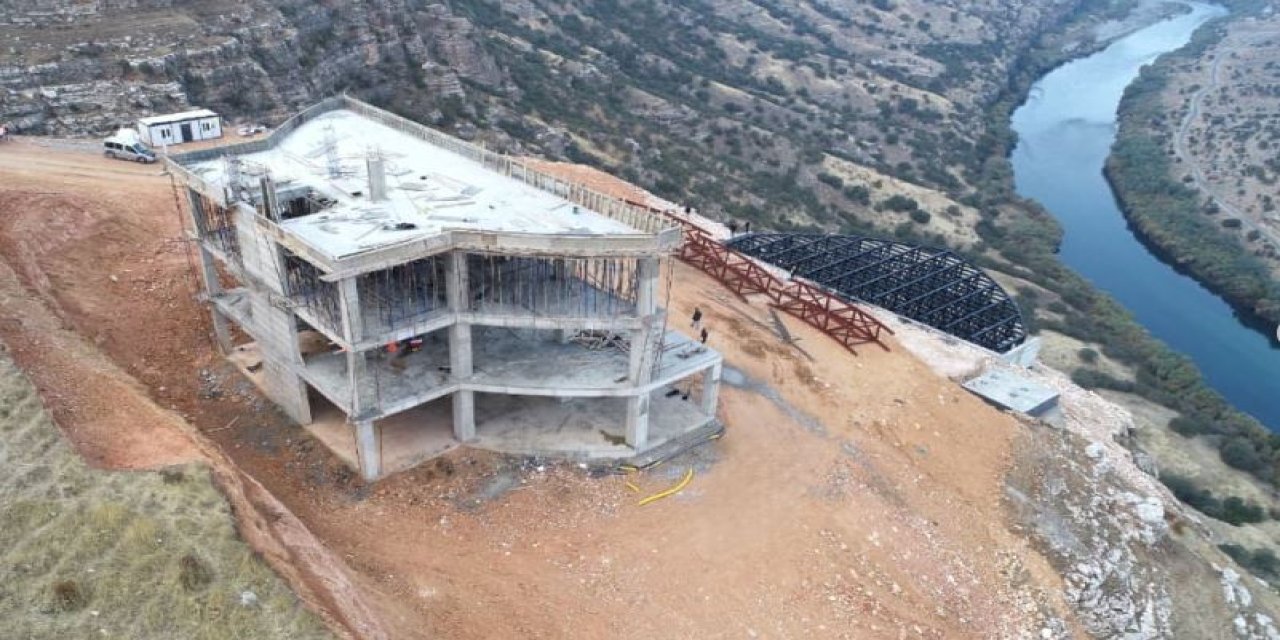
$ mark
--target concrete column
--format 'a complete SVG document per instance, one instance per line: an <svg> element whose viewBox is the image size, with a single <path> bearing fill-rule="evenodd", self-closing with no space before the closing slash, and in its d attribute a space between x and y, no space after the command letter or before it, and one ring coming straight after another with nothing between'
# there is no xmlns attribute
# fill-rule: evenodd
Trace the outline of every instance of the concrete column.
<svg viewBox="0 0 1280 640"><path fill-rule="evenodd" d="M376 388L368 373L368 352L364 352L348 349L346 353L347 371L351 402L349 418L354 419L364 418L377 410ZM338 284L343 337L351 346L363 339L363 327L357 280L353 277L341 280Z"/></svg>
<svg viewBox="0 0 1280 640"><path fill-rule="evenodd" d="M232 345L228 323L214 303L215 298L223 291L217 274L215 258L202 244L198 243L202 276L206 297L210 305L213 327L218 347L224 355L229 354L232 349Z"/></svg>
<svg viewBox="0 0 1280 640"><path fill-rule="evenodd" d="M446 298L450 310L455 313L462 313L469 310L469 276L466 260L466 253L462 251L454 251L449 254L445 260Z"/></svg>
<svg viewBox="0 0 1280 640"><path fill-rule="evenodd" d="M292 419L299 424L310 424L312 420L306 383L287 366L265 357L262 363L263 386L268 396Z"/></svg>
<svg viewBox="0 0 1280 640"><path fill-rule="evenodd" d="M471 325L464 323L456 323L450 327L449 332L451 374L457 381L465 381L473 374ZM461 390L454 393L452 400L453 426L454 438L462 442L475 440L476 431L474 411L474 392L469 390Z"/></svg>
<svg viewBox="0 0 1280 640"><path fill-rule="evenodd" d="M218 347L224 355L229 354L232 348L229 327L226 320L213 304L214 299L223 291L218 276L214 257L203 244L206 233L205 214L201 197L188 187L187 194L190 214L197 238L196 243L199 250L202 278L207 299L210 303L213 327Z"/></svg>
<svg viewBox="0 0 1280 640"><path fill-rule="evenodd" d="M661 337L657 335L659 325L656 304L656 292L659 269L659 258L643 258L638 261L639 277L639 288L637 294L637 315L642 319L642 328L631 333L631 343L629 375L633 384L647 384L652 377L653 360Z"/></svg>
<svg viewBox="0 0 1280 640"><path fill-rule="evenodd" d="M656 257L640 258L637 263L639 275L637 298L637 315L642 317L654 314L657 309L656 305L658 281L660 270L660 260Z"/></svg>
<svg viewBox="0 0 1280 640"><path fill-rule="evenodd" d="M632 331L630 335L629 368L628 373L630 382L635 385L648 383L652 376L652 360L651 355L654 350L653 330L647 326L641 329Z"/></svg>
<svg viewBox="0 0 1280 640"><path fill-rule="evenodd" d="M717 409L718 395L722 370L722 364L718 362L703 372L702 389L702 410L708 417L715 418Z"/></svg>
<svg viewBox="0 0 1280 640"><path fill-rule="evenodd" d="M451 398L453 419L453 430L455 439L461 442L470 442L476 439L476 428L474 414L474 392L469 390L461 390L454 393Z"/></svg>
<svg viewBox="0 0 1280 640"><path fill-rule="evenodd" d="M381 451L381 436L380 432L371 420L360 420L353 423L359 465L362 476L366 481L374 481L382 475Z"/></svg>
<svg viewBox="0 0 1280 640"><path fill-rule="evenodd" d="M657 309L657 292L660 263L659 257L646 257L638 260L639 279L637 295L637 314L642 320L642 328L632 332L629 368L630 380L634 386L648 385L652 378L654 360L660 339L659 316ZM637 451L643 451L648 447L650 394L646 392L627 398L625 426L627 444Z"/></svg>
<svg viewBox="0 0 1280 640"><path fill-rule="evenodd" d="M449 327L450 369L453 380L466 381L473 374L472 337L471 324L462 322L456 322ZM446 263L446 294L450 310L455 313L463 313L469 308L469 279L466 264L466 253L456 250L448 256ZM454 393L452 397L453 430L455 439L462 442L475 440L476 431L474 411L474 391L462 390Z"/></svg>
<svg viewBox="0 0 1280 640"><path fill-rule="evenodd" d="M341 329L344 339L353 345L360 341L363 337L363 317L361 311L357 280L354 276L341 280L338 284L341 321L342 325Z"/></svg>
<svg viewBox="0 0 1280 640"><path fill-rule="evenodd" d="M628 397L627 402L625 426L626 430L626 443L638 452L644 450L647 446L649 427L649 406L650 400L648 392L637 396Z"/></svg>

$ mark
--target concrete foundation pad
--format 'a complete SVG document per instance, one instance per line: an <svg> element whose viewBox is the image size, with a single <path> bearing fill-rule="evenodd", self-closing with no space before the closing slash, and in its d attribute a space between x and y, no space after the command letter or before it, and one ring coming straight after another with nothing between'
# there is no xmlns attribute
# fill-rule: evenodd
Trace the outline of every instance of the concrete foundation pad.
<svg viewBox="0 0 1280 640"><path fill-rule="evenodd" d="M627 459L635 456L637 452L623 442L626 398L563 398L490 394L476 394L477 436L473 446L506 453L590 459ZM655 447L703 426L711 419L701 413L700 404L694 399L684 400L678 395L669 398L656 391L651 397L649 445Z"/></svg>
<svg viewBox="0 0 1280 640"><path fill-rule="evenodd" d="M1015 372L1002 369L991 369L963 383L963 387L989 402L999 407L1013 410L1037 417L1048 413L1057 406L1059 393L1055 390L1038 384Z"/></svg>

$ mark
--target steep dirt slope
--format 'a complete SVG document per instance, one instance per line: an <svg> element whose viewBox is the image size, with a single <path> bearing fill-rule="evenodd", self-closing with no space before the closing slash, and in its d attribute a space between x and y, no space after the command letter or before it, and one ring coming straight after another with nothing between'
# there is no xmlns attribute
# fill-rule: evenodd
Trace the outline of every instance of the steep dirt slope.
<svg viewBox="0 0 1280 640"><path fill-rule="evenodd" d="M1173 505L1129 479L1127 461L1082 440L994 411L925 365L896 339L849 354L806 326L783 318L797 345L781 342L764 305L735 298L710 279L680 264L671 271L671 326L679 330L695 304L705 311L714 346L728 358L720 413L728 431L723 441L633 479L643 494L661 489L693 467L696 480L680 495L641 508L621 478L573 465L505 458L464 448L368 487L301 430L289 424L211 351L204 311L194 302L168 181L155 171L24 141L2 149L0 167L8 177L0 194L0 258L25 265L24 281L0 282L7 309L0 331L38 380L58 351L42 347L57 337L89 336L113 363L141 380L143 393L187 417L208 457L225 459L247 498L237 510L248 538L272 550L267 558L341 628L372 638L623 637L1063 638L1136 632L1141 637L1184 637L1182 629L1230 631L1237 613L1265 632L1257 607L1272 607L1261 592L1227 602L1221 575L1200 558L1228 562L1209 547L1185 552L1194 527L1166 526ZM69 384L41 385L55 414L79 403L101 406ZM310 531L322 544L297 550Z"/></svg>
<svg viewBox="0 0 1280 640"><path fill-rule="evenodd" d="M83 637L136 638L329 638L323 626L237 535L232 511L212 483L208 468L198 464L171 466L160 472L94 470L86 466L44 411L34 387L19 371L0 342L0 616L4 621L4 637L25 639ZM132 451L129 463L149 466L194 459L193 451L161 451L153 448ZM116 423L117 430L128 437L128 428Z"/></svg>

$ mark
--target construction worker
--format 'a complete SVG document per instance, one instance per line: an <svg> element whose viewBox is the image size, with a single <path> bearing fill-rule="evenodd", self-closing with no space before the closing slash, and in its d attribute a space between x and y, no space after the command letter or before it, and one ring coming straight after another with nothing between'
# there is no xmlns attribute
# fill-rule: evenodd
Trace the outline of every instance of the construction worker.
<svg viewBox="0 0 1280 640"><path fill-rule="evenodd" d="M701 329L703 314L699 307L695 307L692 316L692 320L691 327L696 331Z"/></svg>
<svg viewBox="0 0 1280 640"><path fill-rule="evenodd" d="M703 328L700 333L700 343L704 345L706 344L709 334L708 330L705 328Z"/></svg>

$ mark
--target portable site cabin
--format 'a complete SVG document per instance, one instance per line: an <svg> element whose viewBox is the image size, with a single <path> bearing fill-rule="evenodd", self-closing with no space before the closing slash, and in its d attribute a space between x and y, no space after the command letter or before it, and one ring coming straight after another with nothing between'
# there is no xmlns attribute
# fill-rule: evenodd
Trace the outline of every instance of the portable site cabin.
<svg viewBox="0 0 1280 640"><path fill-rule="evenodd" d="M185 112L141 118L137 121L137 130L142 140L153 147L178 144L194 141L214 139L222 137L222 124L219 115L209 109L199 109Z"/></svg>

